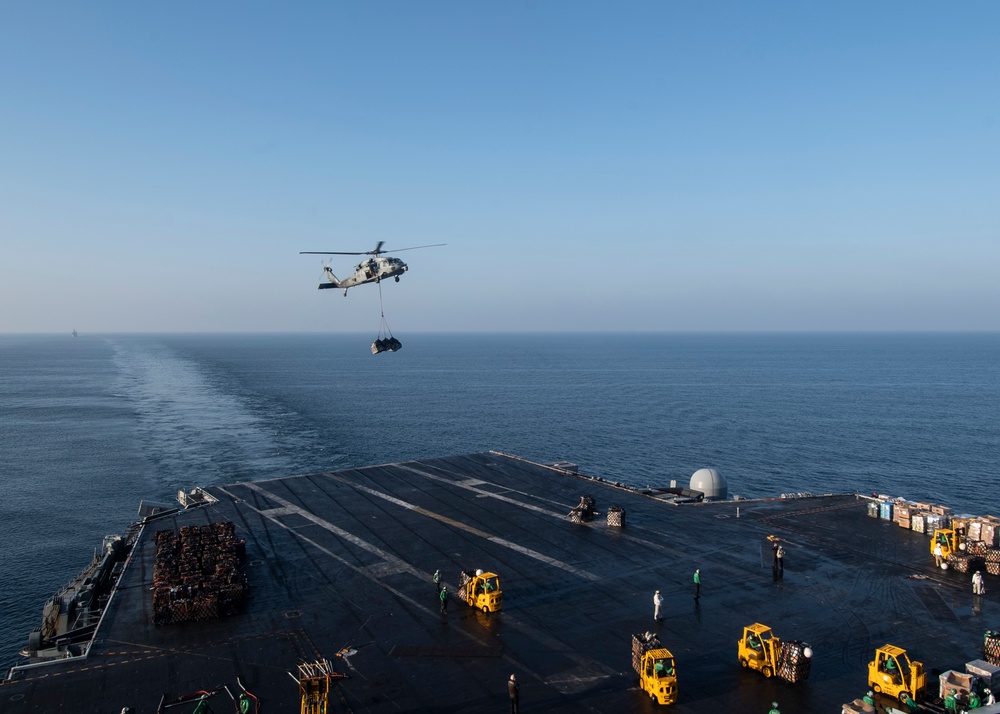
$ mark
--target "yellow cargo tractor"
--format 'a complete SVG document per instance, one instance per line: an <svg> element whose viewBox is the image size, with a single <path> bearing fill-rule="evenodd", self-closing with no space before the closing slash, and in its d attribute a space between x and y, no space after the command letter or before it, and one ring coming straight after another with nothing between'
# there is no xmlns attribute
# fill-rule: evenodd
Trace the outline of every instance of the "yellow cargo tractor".
<svg viewBox="0 0 1000 714"><path fill-rule="evenodd" d="M945 529L935 529L933 537L930 542L930 553L934 556L936 547L939 544L942 550L942 557L946 559L950 554L963 549L964 533L963 529L956 529L949 528Z"/></svg>
<svg viewBox="0 0 1000 714"><path fill-rule="evenodd" d="M500 588L499 579L497 574L480 570L474 571L462 571L459 584L458 597L471 606L486 613L499 611L502 606L502 592Z"/></svg>
<svg viewBox="0 0 1000 714"><path fill-rule="evenodd" d="M874 660L868 664L868 683L873 690L903 700L903 693L919 702L926 686L926 674L922 663L910 660L905 650L892 645L886 644L876 650Z"/></svg>
<svg viewBox="0 0 1000 714"><path fill-rule="evenodd" d="M652 700L664 705L672 704L677 701L676 667L673 655L668 649L662 648L658 638L646 632L646 635L632 635L632 658L633 668L639 676L639 686Z"/></svg>
<svg viewBox="0 0 1000 714"><path fill-rule="evenodd" d="M777 675L793 683L808 679L811 667L812 651L808 644L800 641L792 641L784 643L777 637L773 635L771 628L759 622L744 628L743 636L738 642L738 658L742 666L759 671L766 677Z"/></svg>

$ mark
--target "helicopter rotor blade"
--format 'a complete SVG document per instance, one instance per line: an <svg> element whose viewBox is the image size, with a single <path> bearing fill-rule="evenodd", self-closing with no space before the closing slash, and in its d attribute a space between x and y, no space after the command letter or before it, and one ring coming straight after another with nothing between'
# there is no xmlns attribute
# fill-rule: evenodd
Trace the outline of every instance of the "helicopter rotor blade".
<svg viewBox="0 0 1000 714"><path fill-rule="evenodd" d="M433 244L411 247L400 249L394 249L390 251L383 251L381 252L392 253L400 252L408 250L418 249L432 247L446 246L448 244Z"/></svg>
<svg viewBox="0 0 1000 714"><path fill-rule="evenodd" d="M374 249L370 251L351 252L335 251L300 251L300 254L340 255L368 255L377 256L386 253L393 253L416 249L445 246L448 245L443 243L439 244L432 244L410 247L399 249L395 249L388 251L382 250L382 246L384 245L384 241L379 241Z"/></svg>

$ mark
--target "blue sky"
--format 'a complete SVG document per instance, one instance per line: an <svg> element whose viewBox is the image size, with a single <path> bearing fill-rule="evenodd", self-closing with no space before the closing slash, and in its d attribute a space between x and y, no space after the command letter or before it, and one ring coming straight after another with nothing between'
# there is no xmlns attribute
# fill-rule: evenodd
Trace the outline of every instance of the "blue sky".
<svg viewBox="0 0 1000 714"><path fill-rule="evenodd" d="M703 330L1000 330L1000 4L918 2L604 3L540 2L202 3L6 3L0 12L0 332L378 331L378 290L317 291L321 260L300 250L361 250L444 243L449 246L402 253L411 271L383 289L386 316L395 334L424 331ZM356 260L341 255L331 267L348 274Z"/></svg>

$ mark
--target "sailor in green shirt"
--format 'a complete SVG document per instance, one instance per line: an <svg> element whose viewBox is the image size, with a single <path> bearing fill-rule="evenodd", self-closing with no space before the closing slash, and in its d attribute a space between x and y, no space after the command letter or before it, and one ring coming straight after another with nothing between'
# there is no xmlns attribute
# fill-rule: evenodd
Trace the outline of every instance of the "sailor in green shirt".
<svg viewBox="0 0 1000 714"><path fill-rule="evenodd" d="M770 714L780 714L780 711L778 707L778 703L776 702L772 702L772 708L769 713Z"/></svg>

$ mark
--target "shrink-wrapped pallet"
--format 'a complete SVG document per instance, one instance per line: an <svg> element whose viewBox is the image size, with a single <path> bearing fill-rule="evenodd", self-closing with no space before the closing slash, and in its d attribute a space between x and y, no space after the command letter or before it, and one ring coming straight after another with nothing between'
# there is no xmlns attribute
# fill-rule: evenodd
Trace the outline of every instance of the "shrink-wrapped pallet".
<svg viewBox="0 0 1000 714"><path fill-rule="evenodd" d="M998 545L998 533L1000 533L1000 524L990 517L983 521L981 527L981 540L985 542L989 548Z"/></svg>
<svg viewBox="0 0 1000 714"><path fill-rule="evenodd" d="M872 518L879 518L879 502L874 500L868 502L867 507L867 515Z"/></svg>
<svg viewBox="0 0 1000 714"><path fill-rule="evenodd" d="M894 503L890 501L879 501L879 509L880 518L886 520L894 520Z"/></svg>
<svg viewBox="0 0 1000 714"><path fill-rule="evenodd" d="M966 671L971 674L979 678L981 682L993 692L1000 691L1000 667L984 660L979 659L966 663Z"/></svg>
<svg viewBox="0 0 1000 714"><path fill-rule="evenodd" d="M950 519L946 516L932 513L925 516L926 526L926 532L928 536L932 536L935 530L944 529L948 528L950 525Z"/></svg>
<svg viewBox="0 0 1000 714"><path fill-rule="evenodd" d="M918 513L911 514L910 527L914 532L922 533L926 533L926 517L924 513Z"/></svg>
<svg viewBox="0 0 1000 714"><path fill-rule="evenodd" d="M982 521L977 518L969 521L967 528L967 536L969 540L977 541L981 539Z"/></svg>

